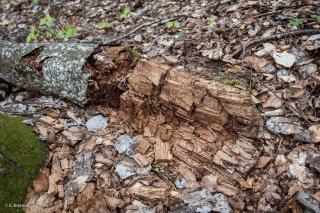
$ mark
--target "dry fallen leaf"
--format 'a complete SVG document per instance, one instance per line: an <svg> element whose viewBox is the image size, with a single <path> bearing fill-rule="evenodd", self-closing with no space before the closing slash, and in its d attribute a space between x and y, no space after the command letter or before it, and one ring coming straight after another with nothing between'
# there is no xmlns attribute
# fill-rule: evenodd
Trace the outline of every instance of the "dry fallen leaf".
<svg viewBox="0 0 320 213"><path fill-rule="evenodd" d="M36 193L40 193L44 191L47 191L49 186L49 182L47 174L43 173L41 173L37 176L36 180L33 181L33 186L34 190Z"/></svg>
<svg viewBox="0 0 320 213"><path fill-rule="evenodd" d="M273 55L272 55L276 63L286 67L289 68L296 62L296 57L293 55L287 52L277 53L279 52L274 52Z"/></svg>

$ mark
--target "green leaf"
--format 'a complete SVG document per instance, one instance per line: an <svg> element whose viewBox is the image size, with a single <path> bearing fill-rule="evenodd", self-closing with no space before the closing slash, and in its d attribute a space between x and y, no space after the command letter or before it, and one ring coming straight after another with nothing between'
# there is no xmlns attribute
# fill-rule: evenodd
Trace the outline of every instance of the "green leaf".
<svg viewBox="0 0 320 213"><path fill-rule="evenodd" d="M39 24L39 26L46 25L47 21L45 16L44 18L41 18Z"/></svg>
<svg viewBox="0 0 320 213"><path fill-rule="evenodd" d="M38 37L38 34L36 32L36 28L34 27L32 27L29 34L28 35L26 39L27 44L28 43L32 41L36 41Z"/></svg>
<svg viewBox="0 0 320 213"><path fill-rule="evenodd" d="M125 7L123 13L120 15L120 19L124 19L128 17L131 11L130 7L126 6L128 7Z"/></svg>
<svg viewBox="0 0 320 213"><path fill-rule="evenodd" d="M47 26L49 27L53 25L55 21L55 18L54 18L49 15L47 17Z"/></svg>
<svg viewBox="0 0 320 213"><path fill-rule="evenodd" d="M98 24L98 29L101 29L99 30L110 28L110 26L107 22L103 21Z"/></svg>
<svg viewBox="0 0 320 213"><path fill-rule="evenodd" d="M318 20L316 21L320 21L320 15L311 15L312 18Z"/></svg>
<svg viewBox="0 0 320 213"><path fill-rule="evenodd" d="M216 24L216 18L214 17L212 17L209 22L209 25L212 26Z"/></svg>
<svg viewBox="0 0 320 213"><path fill-rule="evenodd" d="M48 15L45 17L40 19L39 26L48 25L46 26L50 27L54 24L55 20L55 18L54 18L49 15Z"/></svg>
<svg viewBox="0 0 320 213"><path fill-rule="evenodd" d="M174 22L171 22L171 21L167 23L167 28L170 29L174 27Z"/></svg>
<svg viewBox="0 0 320 213"><path fill-rule="evenodd" d="M56 37L59 38L64 38L65 36L65 34L63 30L59 30L56 34Z"/></svg>
<svg viewBox="0 0 320 213"><path fill-rule="evenodd" d="M65 31L67 32L65 33L67 38L74 37L77 33L77 29L74 27L68 26Z"/></svg>
<svg viewBox="0 0 320 213"><path fill-rule="evenodd" d="M180 27L180 23L178 21L174 21L173 25L174 23L174 28L179 29Z"/></svg>
<svg viewBox="0 0 320 213"><path fill-rule="evenodd" d="M41 1L38 0L32 0L32 3L37 4Z"/></svg>
<svg viewBox="0 0 320 213"><path fill-rule="evenodd" d="M27 44L28 43L32 41L34 37L34 34L30 34L32 33L28 34L27 38L26 39Z"/></svg>
<svg viewBox="0 0 320 213"><path fill-rule="evenodd" d="M54 33L50 30L49 30L45 32L45 37L48 38L52 38L53 34Z"/></svg>
<svg viewBox="0 0 320 213"><path fill-rule="evenodd" d="M294 26L299 28L299 27L303 28L303 25L304 19L298 18L294 18L296 19L292 19L289 23L289 25Z"/></svg>

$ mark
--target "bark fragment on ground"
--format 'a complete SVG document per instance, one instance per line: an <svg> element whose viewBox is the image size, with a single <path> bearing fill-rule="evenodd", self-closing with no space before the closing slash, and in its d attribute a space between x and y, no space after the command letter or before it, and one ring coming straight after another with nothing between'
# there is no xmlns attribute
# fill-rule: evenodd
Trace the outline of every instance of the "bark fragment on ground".
<svg viewBox="0 0 320 213"><path fill-rule="evenodd" d="M122 92L120 77L125 77L130 67L131 59L130 53L125 48L121 47L102 48L94 44L68 43L29 43L25 44L6 41L0 41L0 78L12 84L29 90L57 96L64 98L82 106L91 103L106 103L113 107L119 106L119 97ZM120 85L115 84L116 80ZM110 94L105 97L105 93Z"/></svg>

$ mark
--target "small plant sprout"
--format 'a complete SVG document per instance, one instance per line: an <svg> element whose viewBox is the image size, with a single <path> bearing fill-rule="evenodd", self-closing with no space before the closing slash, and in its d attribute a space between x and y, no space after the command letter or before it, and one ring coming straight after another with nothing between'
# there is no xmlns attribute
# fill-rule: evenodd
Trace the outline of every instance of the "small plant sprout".
<svg viewBox="0 0 320 213"><path fill-rule="evenodd" d="M303 28L304 19L298 18L294 18L296 19L292 19L289 23L289 25L294 26L298 28Z"/></svg>
<svg viewBox="0 0 320 213"><path fill-rule="evenodd" d="M34 4L37 4L41 1L39 0L32 0L33 5Z"/></svg>
<svg viewBox="0 0 320 213"><path fill-rule="evenodd" d="M312 15L311 14L311 18L315 19L316 21L320 22L320 15L314 15L316 14Z"/></svg>
<svg viewBox="0 0 320 213"><path fill-rule="evenodd" d="M49 30L45 32L45 37L50 39L51 38L53 37L54 33L55 32L51 29L49 29Z"/></svg>
<svg viewBox="0 0 320 213"><path fill-rule="evenodd" d="M120 19L126 19L129 15L131 12L131 11L130 7L126 6L128 7L125 7L123 12L120 16Z"/></svg>
<svg viewBox="0 0 320 213"><path fill-rule="evenodd" d="M48 15L45 17L40 19L39 26L47 25L45 26L49 27L52 27L54 25L55 19L56 18L54 18L49 15Z"/></svg>
<svg viewBox="0 0 320 213"><path fill-rule="evenodd" d="M77 29L75 27L71 26L67 26L65 30L65 36L68 38L75 37L77 33Z"/></svg>
<svg viewBox="0 0 320 213"><path fill-rule="evenodd" d="M65 36L65 34L63 30L60 30L56 32L55 35L57 38L64 38Z"/></svg>
<svg viewBox="0 0 320 213"><path fill-rule="evenodd" d="M167 29L179 29L180 27L180 22L176 21L171 21L167 23Z"/></svg>
<svg viewBox="0 0 320 213"><path fill-rule="evenodd" d="M110 24L104 21L101 21L98 25L98 29L103 30L111 27Z"/></svg>
<svg viewBox="0 0 320 213"><path fill-rule="evenodd" d="M36 27L32 27L29 34L28 35L26 39L27 44L28 43L32 41L36 41L38 39L38 35Z"/></svg>
<svg viewBox="0 0 320 213"><path fill-rule="evenodd" d="M216 17L212 17L209 21L209 26L214 26L216 23Z"/></svg>
<svg viewBox="0 0 320 213"><path fill-rule="evenodd" d="M157 3L153 3L151 6L151 10L154 11L156 11L158 7L158 4Z"/></svg>

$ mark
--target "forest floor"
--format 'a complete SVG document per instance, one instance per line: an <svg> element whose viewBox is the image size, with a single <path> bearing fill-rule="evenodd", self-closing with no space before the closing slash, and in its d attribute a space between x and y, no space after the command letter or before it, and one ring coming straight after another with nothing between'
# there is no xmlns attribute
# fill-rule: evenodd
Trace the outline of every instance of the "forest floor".
<svg viewBox="0 0 320 213"><path fill-rule="evenodd" d="M177 129L163 123L158 123L154 135L151 126L138 131L127 121L119 118L117 110L104 106L91 106L81 108L67 101L52 97L32 93L1 82L0 87L0 111L10 114L31 116L29 122L42 139L48 141L49 156L38 177L30 188L26 202L26 212L153 212L320 212L320 151L319 147L320 137L320 78L319 74L320 60L320 2L315 0L296 1L288 0L242 1L223 0L215 1L84 1L55 1L40 0L36 1L0 1L0 39L20 42L33 41L39 42L48 41L82 42L102 44L109 46L128 46L137 59L144 58L153 60L206 79L217 81L249 93L255 106L263 120L263 128L255 138L233 141L209 128L205 130L189 125L181 126ZM162 147L163 143L151 137L159 133L161 139L181 134L192 142L184 147L186 156L179 155L174 143L171 149ZM167 156L157 157L157 148L166 150ZM200 138L211 143L204 145ZM198 136L197 143L190 139ZM163 157L167 161L157 161Z"/></svg>

